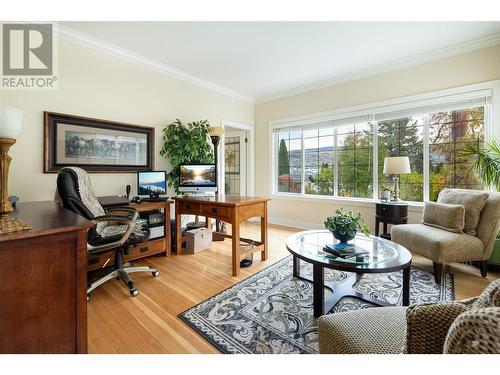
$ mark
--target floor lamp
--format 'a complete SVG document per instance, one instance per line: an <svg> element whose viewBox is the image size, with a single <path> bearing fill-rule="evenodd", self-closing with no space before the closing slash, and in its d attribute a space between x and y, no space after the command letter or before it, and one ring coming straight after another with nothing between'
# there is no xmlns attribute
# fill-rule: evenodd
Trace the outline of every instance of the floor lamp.
<svg viewBox="0 0 500 375"><path fill-rule="evenodd" d="M210 130L210 137L213 145L214 153L214 162L216 166L216 177L217 185L216 196L219 192L219 186L218 175L219 171L218 164L218 147L220 139L223 134L224 130L222 127L211 127ZM221 221L216 219L216 233L213 234L213 241L222 241L226 238L224 236L219 234L221 231Z"/></svg>
<svg viewBox="0 0 500 375"><path fill-rule="evenodd" d="M31 226L24 223L20 220L11 216L10 213L14 210L8 199L8 178L10 163L12 159L8 153L10 148L15 142L21 130L23 112L14 108L0 107L0 190L0 234L10 233L33 228Z"/></svg>

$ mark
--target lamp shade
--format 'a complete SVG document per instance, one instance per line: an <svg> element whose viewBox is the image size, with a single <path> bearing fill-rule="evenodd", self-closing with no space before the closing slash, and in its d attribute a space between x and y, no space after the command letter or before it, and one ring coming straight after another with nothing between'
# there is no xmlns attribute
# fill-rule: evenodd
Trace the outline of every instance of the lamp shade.
<svg viewBox="0 0 500 375"><path fill-rule="evenodd" d="M383 173L386 174L407 174L411 173L409 158L410 157L405 156L401 157L385 157Z"/></svg>
<svg viewBox="0 0 500 375"><path fill-rule="evenodd" d="M210 130L210 135L213 136L221 137L224 132L224 129L221 127L211 127Z"/></svg>
<svg viewBox="0 0 500 375"><path fill-rule="evenodd" d="M0 138L17 139L20 133L22 124L23 112L18 109L7 107L0 107Z"/></svg>

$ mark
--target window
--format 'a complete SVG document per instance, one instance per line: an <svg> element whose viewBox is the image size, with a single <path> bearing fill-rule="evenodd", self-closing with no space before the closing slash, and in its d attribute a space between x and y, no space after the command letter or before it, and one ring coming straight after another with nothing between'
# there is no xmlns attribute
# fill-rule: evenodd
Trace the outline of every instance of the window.
<svg viewBox="0 0 500 375"><path fill-rule="evenodd" d="M335 161L334 152L334 135L332 127L324 129L306 130L303 132L304 146L304 160L305 194L326 195L334 195L334 165Z"/></svg>
<svg viewBox="0 0 500 375"><path fill-rule="evenodd" d="M461 101L418 107L386 112L376 109L373 114L368 114L349 119L322 121L315 124L308 120L302 125L273 129L275 169L274 191L307 196L325 196L376 199L383 188L393 189L393 176L383 175L384 158L388 156L409 156L412 173L400 176L400 195L403 200L419 202L426 200L437 200L438 193L445 187L480 189L484 187L473 168L473 160L462 156L460 152L464 145L471 142L485 143L485 114L490 98L486 95L465 101L460 97Z"/></svg>
<svg viewBox="0 0 500 375"><path fill-rule="evenodd" d="M387 176L383 174L384 158L390 156L408 156L410 161L411 174L405 175L400 175L400 195L401 199L409 201L423 201L423 188L424 184L423 161L424 141L423 143L424 123L422 115L407 117L383 121L378 121L378 183L379 189L393 189L392 176Z"/></svg>
<svg viewBox="0 0 500 375"><path fill-rule="evenodd" d="M372 142L373 130L373 124L365 122L366 123L357 123L352 125L336 128L337 140L338 170L338 186L337 190L339 196L350 197L372 198L373 194L373 146Z"/></svg>
<svg viewBox="0 0 500 375"><path fill-rule="evenodd" d="M293 131L279 132L276 137L278 146L274 148L278 150L277 164L278 178L277 184L277 191L279 192L300 193L302 184L302 145L301 132L297 130Z"/></svg>
<svg viewBox="0 0 500 375"><path fill-rule="evenodd" d="M484 144L484 106L466 109L433 113L429 115L429 177L430 183L429 196L430 200L436 201L439 193L444 187L451 187L471 189L482 189L482 183L472 166L473 160L460 156L460 149L467 143L474 142Z"/></svg>

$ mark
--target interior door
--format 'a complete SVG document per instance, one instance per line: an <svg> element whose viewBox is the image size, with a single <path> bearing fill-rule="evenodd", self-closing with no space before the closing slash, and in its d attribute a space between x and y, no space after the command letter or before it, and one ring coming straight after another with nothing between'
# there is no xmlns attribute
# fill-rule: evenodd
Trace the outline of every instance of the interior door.
<svg viewBox="0 0 500 375"><path fill-rule="evenodd" d="M225 182L224 191L226 195L246 195L247 177L246 173L247 173L246 163L247 159L247 140L245 131L230 131L225 133L224 146L224 158L225 168L224 172Z"/></svg>

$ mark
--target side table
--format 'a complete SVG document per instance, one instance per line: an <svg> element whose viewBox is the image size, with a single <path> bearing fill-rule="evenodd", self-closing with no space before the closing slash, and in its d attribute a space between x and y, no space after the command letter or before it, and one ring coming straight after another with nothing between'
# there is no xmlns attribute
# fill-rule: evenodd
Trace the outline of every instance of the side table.
<svg viewBox="0 0 500 375"><path fill-rule="evenodd" d="M406 224L408 219L408 204L405 202L395 201L397 202L381 202L376 202L375 223L375 235L379 237L379 227L380 223L383 223L383 232L380 237L390 240L391 238L390 233L387 233L387 224L391 224L395 225L400 224Z"/></svg>

